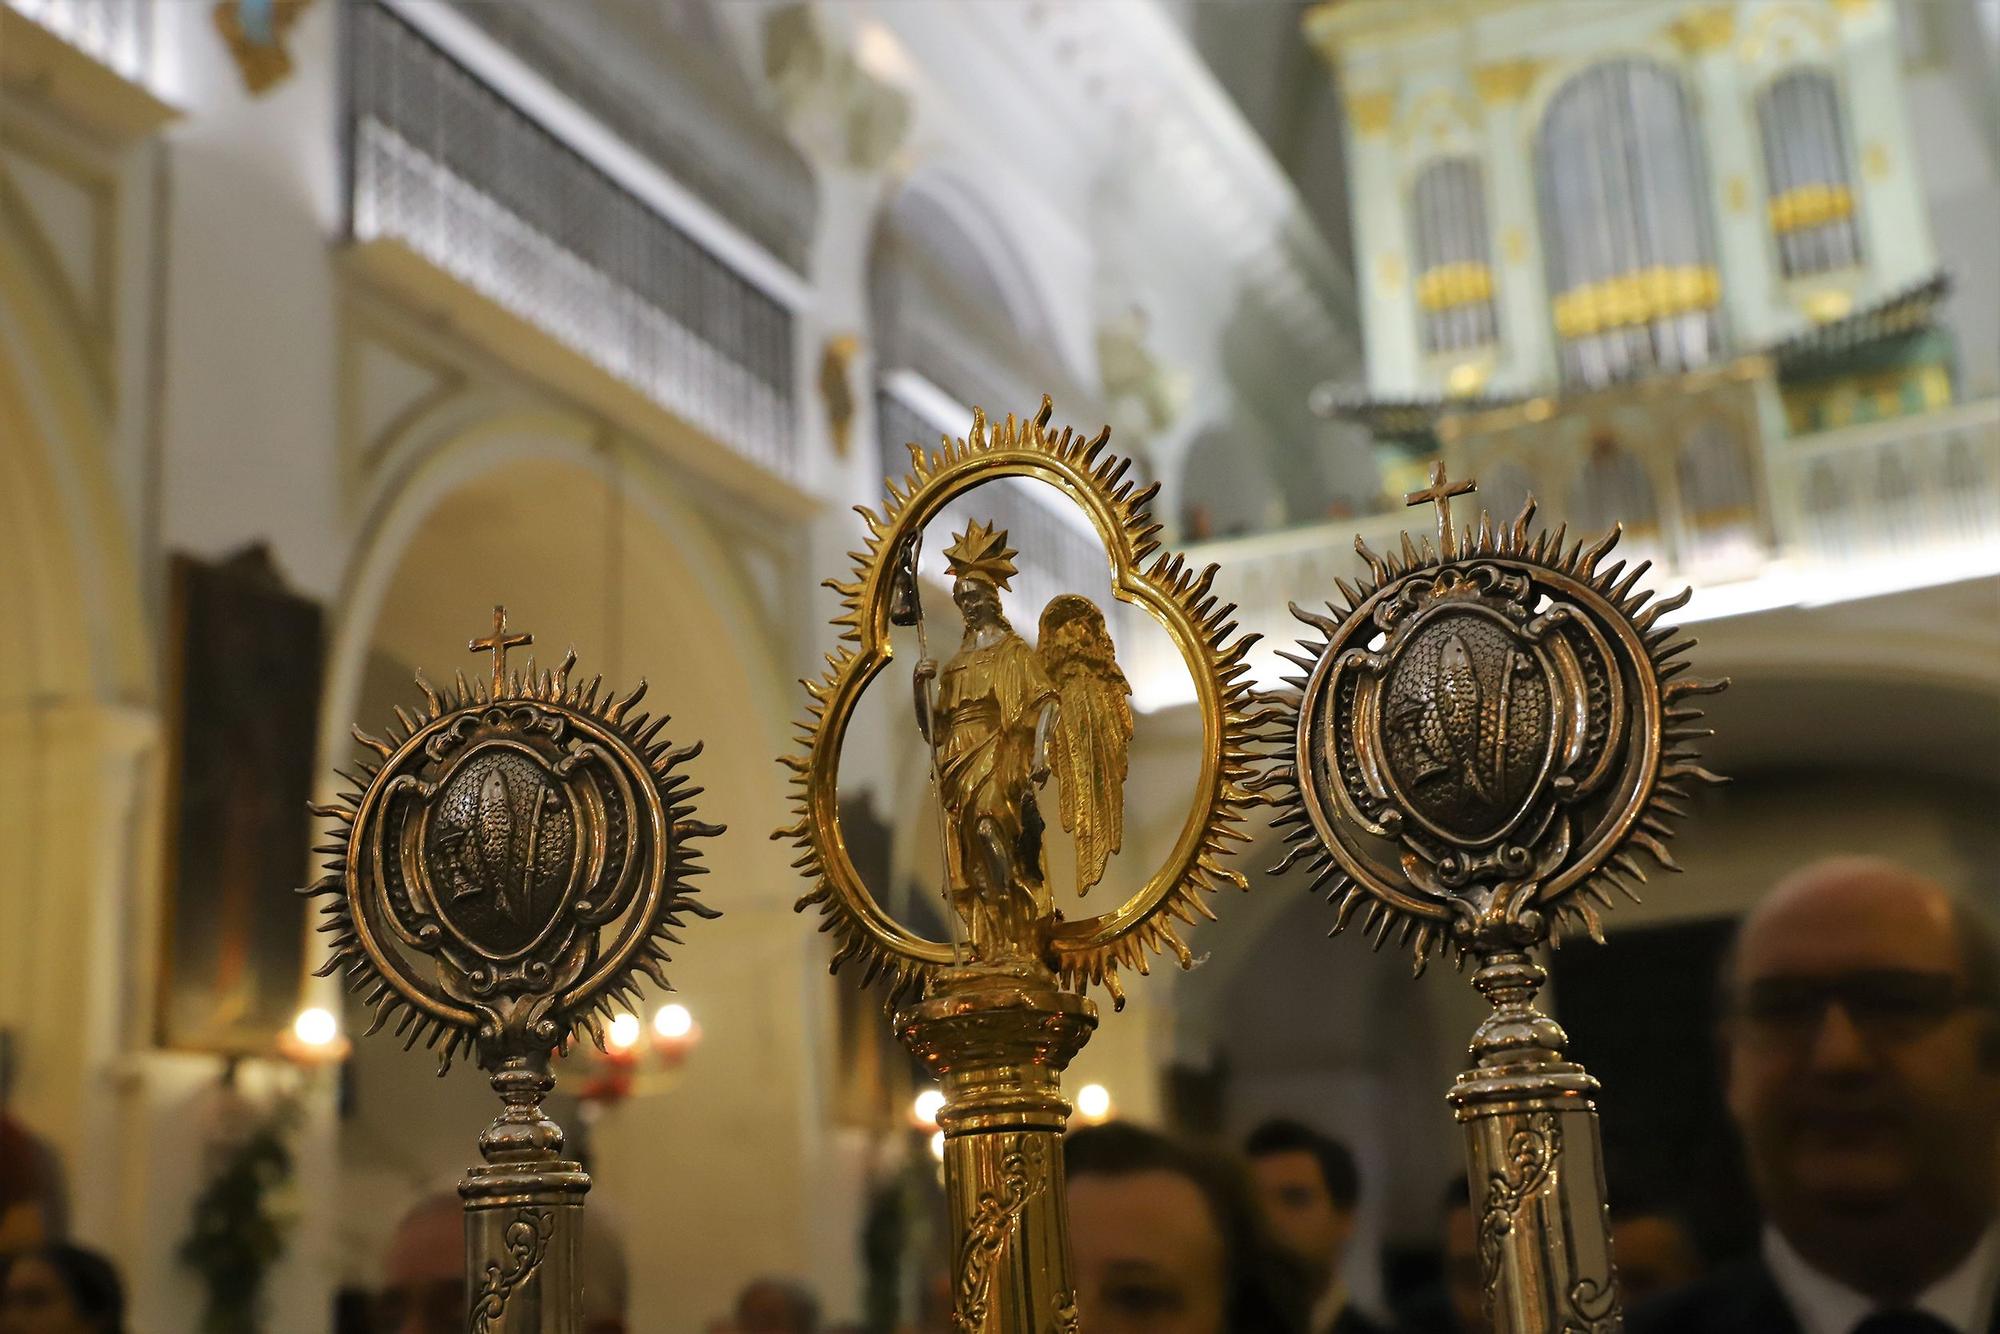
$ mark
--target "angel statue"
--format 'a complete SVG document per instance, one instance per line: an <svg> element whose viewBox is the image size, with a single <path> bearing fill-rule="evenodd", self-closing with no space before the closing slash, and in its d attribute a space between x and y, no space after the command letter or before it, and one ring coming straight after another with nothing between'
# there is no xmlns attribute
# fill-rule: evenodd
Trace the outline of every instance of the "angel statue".
<svg viewBox="0 0 2000 1334"><path fill-rule="evenodd" d="M927 657L915 667L916 721L931 750L946 827L945 844L950 897L969 929L973 956L984 963L1039 958L1047 925L1057 919L1046 882L1042 819L1034 791L1053 775L1058 782L1062 825L1075 837L1079 894L1101 880L1109 857L1122 846L1122 792L1133 725L1128 682L1119 668L1103 613L1085 597L1066 593L1051 600L1040 615L1039 646L1031 648L1006 619L999 595L1017 572L1005 531L974 521L945 551L964 628L960 649L942 667ZM914 549L903 563L907 578L914 575ZM902 600L907 606L915 593L913 577Z"/></svg>

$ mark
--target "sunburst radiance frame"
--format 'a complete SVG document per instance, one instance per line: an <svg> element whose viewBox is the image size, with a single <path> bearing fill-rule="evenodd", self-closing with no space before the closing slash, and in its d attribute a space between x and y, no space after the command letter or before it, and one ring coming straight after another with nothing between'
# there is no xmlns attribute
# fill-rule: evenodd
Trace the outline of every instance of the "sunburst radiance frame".
<svg viewBox="0 0 2000 1334"><path fill-rule="evenodd" d="M821 678L803 682L813 701L799 728L800 752L781 759L793 772L797 821L773 834L801 849L794 866L816 882L797 908L817 907L839 943L833 967L860 960L864 985L886 976L892 1004L956 961L952 944L918 936L887 913L857 874L841 835L836 784L842 746L855 704L892 657L890 613L897 552L953 499L997 477L1029 477L1052 485L1088 516L1106 549L1115 597L1145 609L1165 629L1189 668L1203 722L1200 772L1193 799L1172 853L1139 890L1112 912L1056 923L1050 940L1050 964L1067 990L1101 984L1122 1008L1118 968L1147 973L1151 953L1169 950L1184 967L1194 960L1175 925L1215 915L1204 897L1225 884L1248 889L1243 874L1220 864L1229 843L1249 841L1241 826L1255 798L1245 785L1253 774L1253 737L1270 716L1251 692L1246 655L1256 636L1235 634L1234 608L1211 592L1216 566L1194 571L1178 554L1162 553L1146 506L1158 488L1125 480L1129 462L1107 451L1108 427L1088 440L1067 427L1051 432L1052 403L1046 396L1034 417L991 424L977 408L968 435L942 438L936 451L909 444L912 472L899 484L891 480L883 513L857 506L869 533L849 581L826 581L841 596L840 643Z"/></svg>
<svg viewBox="0 0 2000 1334"><path fill-rule="evenodd" d="M335 839L318 846L327 873L301 893L326 899L320 931L331 935L331 953L318 976L340 974L373 1010L370 1035L394 1021L405 1047L439 1048L440 1074L470 1045L482 1066L564 1050L581 1035L603 1050L607 1023L620 1004L640 1001L639 972L671 991L664 969L686 914L711 918L720 914L694 898L687 881L703 872L694 841L724 832L693 818L695 788L680 767L701 753L700 742L677 747L662 735L669 719L633 712L647 691L643 681L622 697L604 689L601 676L573 682L574 651L552 670L507 673L504 652L528 638L505 635L505 613L496 609L495 635L471 647L494 652L492 682L468 682L462 672L446 694L415 676L426 702L416 713L396 707L397 724L383 737L352 731L369 753L338 776L352 787L312 811L335 822ZM543 764L546 787L536 794L562 822L573 851L564 896L530 944L499 950L456 927L431 882L451 875L425 831L460 770L485 753Z"/></svg>
<svg viewBox="0 0 2000 1334"><path fill-rule="evenodd" d="M1318 633L1282 656L1303 670L1273 697L1282 709L1279 725L1266 735L1282 756L1258 786L1273 793L1288 850L1273 874L1303 863L1336 911L1332 935L1358 922L1378 950L1394 934L1412 949L1417 972L1440 949L1461 966L1472 935L1511 916L1516 934L1602 938L1600 910L1612 907L1611 888L1635 900L1647 875L1637 853L1670 871L1681 870L1666 846L1695 784L1726 782L1701 765L1697 742L1711 733L1687 698L1721 691L1728 683L1686 677L1685 653L1696 642L1660 620L1689 602L1690 589L1659 600L1637 585L1652 563L1602 565L1623 532L1618 524L1594 541L1567 541L1567 526L1532 531L1536 503L1531 496L1513 521L1497 528L1485 511L1474 528L1452 530L1448 497L1471 488L1446 489L1439 471L1432 491L1412 494L1410 503L1439 502L1439 541L1402 534L1400 551L1383 557L1355 539L1370 576L1355 586L1336 579L1341 601L1326 603L1326 614L1291 606L1293 615ZM1392 652L1399 612L1424 599L1477 598L1472 572L1484 568L1498 581L1516 581L1530 615L1554 603L1602 647L1615 679L1580 683L1587 713L1593 687L1615 701L1617 737L1591 733L1588 719L1570 728L1569 743L1581 764L1560 793L1564 800L1602 790L1601 809L1572 837L1567 810L1549 844L1521 849L1532 860L1506 869L1488 865L1486 879L1527 891L1497 904L1454 892L1438 869L1459 873L1481 853L1468 843L1425 835L1403 801L1363 770L1380 764L1366 736L1315 737L1314 728L1342 666L1378 661L1374 646ZM1498 838L1483 854L1497 859L1507 852ZM1373 805L1354 799L1356 790L1379 799Z"/></svg>

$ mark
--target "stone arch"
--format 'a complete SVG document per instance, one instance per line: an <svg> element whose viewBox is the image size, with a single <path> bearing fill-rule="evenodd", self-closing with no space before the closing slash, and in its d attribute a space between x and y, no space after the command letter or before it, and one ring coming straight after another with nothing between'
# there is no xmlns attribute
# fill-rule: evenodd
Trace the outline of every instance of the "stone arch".
<svg viewBox="0 0 2000 1334"><path fill-rule="evenodd" d="M71 1163L107 1145L119 1145L119 1172L142 1173L127 1116L132 1106L95 1077L130 1050L148 1018L131 974L152 963L135 909L152 889L147 861L158 810L158 729L152 656L133 541L111 458L113 412L84 329L33 223L10 207L0 207L0 570L0 621L9 636L9 666L0 689L0 911L10 928L0 934L0 1023L17 1035L9 1107ZM78 1234L132 1262L146 1249L145 1226L121 1211L120 1182L109 1172L72 1182L71 1221Z"/></svg>
<svg viewBox="0 0 2000 1334"><path fill-rule="evenodd" d="M907 276L906 267L914 262L942 271L968 300L993 306L1016 336L1027 339L1049 336L1049 325L1036 276L1017 242L997 220L1005 214L950 168L931 166L919 169L896 185L879 213L868 257L870 311L879 331L898 294L888 288Z"/></svg>
<svg viewBox="0 0 2000 1334"><path fill-rule="evenodd" d="M929 163L894 185L878 215L867 253L867 298L877 377L879 446L886 472L901 473L907 436L892 428L899 417L936 415L933 409L890 390L898 373L913 373L952 404L982 406L992 414L1033 412L1042 393L1053 395L1059 418L1081 422L1099 416L1093 371L1068 352L1088 311L1062 311L1045 266L1034 262L1005 205L950 166Z"/></svg>
<svg viewBox="0 0 2000 1334"><path fill-rule="evenodd" d="M1231 862L1252 876L1254 893L1221 906L1222 921L1201 928L1202 967L1175 978L1170 998L1176 1060L1182 1067L1215 1072L1220 1078L1217 1132L1232 1146L1267 1116L1298 1117L1348 1144L1367 1171L1345 1276L1360 1300L1381 1303L1379 1261L1385 1241L1399 1235L1425 1235L1435 1227L1434 1204L1448 1178L1464 1169L1458 1137L1443 1099L1484 1004L1455 970L1435 962L1422 979L1413 982L1408 952L1393 945L1373 953L1359 931L1328 940L1335 912L1322 895L1304 893L1307 878L1297 873L1274 880L1257 872L1278 863L1283 845L1268 833Z"/></svg>
<svg viewBox="0 0 2000 1334"><path fill-rule="evenodd" d="M761 624L756 600L707 523L676 492L665 472L637 449L568 414L467 398L448 404L400 432L363 502L364 521L337 607L329 667L328 738L345 736L349 714L358 703L368 646L393 578L426 524L455 495L507 470L541 463L567 469L566 478L592 477L608 506L616 488L632 518L670 535L679 549L674 568L699 589L734 660L765 665L765 670L728 674L760 698L749 716L765 723L785 715L782 683L771 669L772 647L752 628ZM773 754L784 742L783 727L769 723Z"/></svg>
<svg viewBox="0 0 2000 1334"><path fill-rule="evenodd" d="M1283 506L1266 460L1259 451L1245 448L1241 435L1219 426L1199 435L1185 453L1179 482L1181 538L1187 542L1246 535L1266 529Z"/></svg>
<svg viewBox="0 0 2000 1334"><path fill-rule="evenodd" d="M0 514L5 514L10 577L0 583L0 614L16 639L15 668L0 691L0 702L48 695L131 700L149 695L150 674L132 539L110 470L111 412L62 281L34 258L40 249L22 221L0 210L0 470Z"/></svg>

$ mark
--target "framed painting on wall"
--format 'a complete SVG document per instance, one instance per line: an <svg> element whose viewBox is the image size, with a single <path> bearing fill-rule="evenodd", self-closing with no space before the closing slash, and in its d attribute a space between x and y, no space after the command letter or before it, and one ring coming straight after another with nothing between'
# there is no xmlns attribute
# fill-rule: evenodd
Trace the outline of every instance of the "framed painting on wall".
<svg viewBox="0 0 2000 1334"><path fill-rule="evenodd" d="M166 697L171 729L167 762L168 807L157 1025L160 1046L238 1056L270 1055L299 1008L306 961L307 902L292 891L308 877L312 791L322 677L322 614L318 604L287 589L261 543L216 564L176 556L171 572Z"/></svg>

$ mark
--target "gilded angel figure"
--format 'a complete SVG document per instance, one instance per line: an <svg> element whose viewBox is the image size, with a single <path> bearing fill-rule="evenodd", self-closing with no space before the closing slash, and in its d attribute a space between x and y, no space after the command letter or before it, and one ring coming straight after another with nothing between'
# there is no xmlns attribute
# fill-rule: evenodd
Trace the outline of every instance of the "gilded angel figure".
<svg viewBox="0 0 2000 1334"><path fill-rule="evenodd" d="M1005 531L974 521L945 552L965 630L959 649L942 667L927 658L915 670L917 722L932 750L940 799L946 816L946 860L951 898L967 925L975 958L986 963L1036 957L1055 914L1046 881L1042 818L1034 790L1055 776L1062 824L1075 837L1079 894L1101 880L1109 857L1122 846L1122 794L1133 727L1128 682L1119 668L1103 613L1088 599L1068 593L1052 599L1041 613L1037 647L1031 647L1006 619L999 596L1017 572Z"/></svg>

